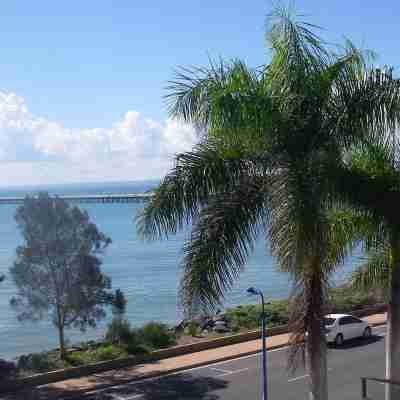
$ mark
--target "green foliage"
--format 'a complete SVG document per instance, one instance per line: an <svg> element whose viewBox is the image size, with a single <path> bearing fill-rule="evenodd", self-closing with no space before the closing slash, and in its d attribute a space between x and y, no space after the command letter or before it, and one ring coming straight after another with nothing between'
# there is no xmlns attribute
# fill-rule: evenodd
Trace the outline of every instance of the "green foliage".
<svg viewBox="0 0 400 400"><path fill-rule="evenodd" d="M94 354L94 358L97 362L97 360L102 361L110 360L118 358L124 355L124 352L120 349L119 349L112 345L108 345L108 346L101 347L95 350Z"/></svg>
<svg viewBox="0 0 400 400"><path fill-rule="evenodd" d="M115 292L114 297L112 304L112 311L114 316L117 317L122 318L126 311L127 300L123 292L119 289L118 288Z"/></svg>
<svg viewBox="0 0 400 400"><path fill-rule="evenodd" d="M261 305L241 305L227 310L226 315L229 325L236 332L243 329L255 329L260 326L261 316ZM289 319L288 306L288 300L276 300L270 302L270 304L266 305L267 326L274 326L287 324Z"/></svg>
<svg viewBox="0 0 400 400"><path fill-rule="evenodd" d="M68 361L73 365L84 365L90 363L110 360L122 357L126 357L128 354L123 347L117 345L109 344L105 343L97 347L82 351L77 351L72 353L68 355Z"/></svg>
<svg viewBox="0 0 400 400"><path fill-rule="evenodd" d="M362 308L366 306L372 306L378 303L384 303L385 300L381 294L377 291L365 291L355 290L355 288L350 285L345 285L338 288L334 288L329 291L328 299L328 303L329 311L333 313L345 313L354 310Z"/></svg>
<svg viewBox="0 0 400 400"><path fill-rule="evenodd" d="M363 291L357 290L349 285L345 285L339 287L330 289L328 293L326 313L344 313L385 302L384 297L377 291ZM227 310L225 314L232 331L237 332L244 330L255 329L260 327L261 315L261 305L241 305ZM284 325L289 322L289 302L286 300L274 300L266 305L267 325L269 327Z"/></svg>
<svg viewBox="0 0 400 400"><path fill-rule="evenodd" d="M144 343L154 349L167 347L175 344L176 340L175 335L169 330L168 326L162 323L154 322L149 322L137 331Z"/></svg>
<svg viewBox="0 0 400 400"><path fill-rule="evenodd" d="M198 334L199 328L198 324L194 323L195 322L190 322L187 327L187 332L190 336L194 337Z"/></svg>
<svg viewBox="0 0 400 400"><path fill-rule="evenodd" d="M153 350L154 350L153 346L150 345L145 342L144 338L139 329L133 329L131 331L129 339L124 346L127 352L132 355L137 354L143 354L148 353Z"/></svg>
<svg viewBox="0 0 400 400"><path fill-rule="evenodd" d="M43 192L36 197L26 197L23 204L17 208L15 218L23 238L23 244L16 249L16 260L10 271L10 275L18 290L17 295L11 299L11 305L18 313L18 320L38 320L49 317L59 331L61 355L65 357L64 329L73 326L84 330L88 327L94 327L98 321L105 317L105 306L113 301L110 278L102 273L101 268L102 261L100 257L111 240L92 223L87 212L71 206L65 201L57 197L52 197Z"/></svg>
<svg viewBox="0 0 400 400"><path fill-rule="evenodd" d="M49 352L33 353L31 354L23 355L18 358L17 367L21 374L32 373L37 373L50 371L52 370L64 368L68 366L68 364L66 361L60 360L59 353L54 351Z"/></svg>
<svg viewBox="0 0 400 400"><path fill-rule="evenodd" d="M130 341L132 333L131 327L129 321L124 319L114 318L109 325L108 323L107 330L105 336L106 341L113 343L122 343L126 344Z"/></svg>

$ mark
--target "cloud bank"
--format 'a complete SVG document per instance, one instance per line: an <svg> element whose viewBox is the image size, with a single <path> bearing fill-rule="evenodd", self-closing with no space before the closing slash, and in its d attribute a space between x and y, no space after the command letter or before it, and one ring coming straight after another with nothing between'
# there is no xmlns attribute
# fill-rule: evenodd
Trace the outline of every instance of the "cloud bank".
<svg viewBox="0 0 400 400"><path fill-rule="evenodd" d="M13 93L0 92L0 186L77 182L116 181L161 178L172 165L173 154L190 149L198 140L193 128L170 119L162 122L144 118L136 111L128 111L109 128L78 128L70 129L55 121L51 121L33 114L29 111L24 99Z"/></svg>

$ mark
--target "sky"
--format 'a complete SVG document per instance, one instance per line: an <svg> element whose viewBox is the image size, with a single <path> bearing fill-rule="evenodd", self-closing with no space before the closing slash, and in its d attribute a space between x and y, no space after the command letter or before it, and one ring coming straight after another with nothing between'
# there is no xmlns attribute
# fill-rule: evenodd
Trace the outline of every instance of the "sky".
<svg viewBox="0 0 400 400"><path fill-rule="evenodd" d="M142 180L162 177L172 165L174 153L191 149L198 139L194 129L169 118L163 98L169 80L173 78L175 69L180 66L207 65L210 58L241 59L254 68L269 61L269 51L265 41L266 18L274 3L267 0L237 1L185 0L141 0L32 1L14 0L2 2L0 20L0 186L78 182ZM400 2L393 0L377 1L363 0L299 0L294 2L295 10L305 15L305 20L323 27L319 34L330 43L341 43L346 36L357 45L378 52L378 64L400 67L400 55L398 41L398 22L400 15Z"/></svg>

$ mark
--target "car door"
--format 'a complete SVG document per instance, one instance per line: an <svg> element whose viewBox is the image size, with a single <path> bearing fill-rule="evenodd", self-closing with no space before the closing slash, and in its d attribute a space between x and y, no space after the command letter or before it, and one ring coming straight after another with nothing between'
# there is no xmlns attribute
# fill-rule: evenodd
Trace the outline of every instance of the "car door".
<svg viewBox="0 0 400 400"><path fill-rule="evenodd" d="M363 321L355 317L350 317L351 319L351 323L352 329L354 333L353 337L359 337L363 335L365 327Z"/></svg>
<svg viewBox="0 0 400 400"><path fill-rule="evenodd" d="M342 333L344 337L344 339L351 339L357 336L357 327L356 327L352 317L350 316L346 316L341 318L340 317L339 324L340 330Z"/></svg>

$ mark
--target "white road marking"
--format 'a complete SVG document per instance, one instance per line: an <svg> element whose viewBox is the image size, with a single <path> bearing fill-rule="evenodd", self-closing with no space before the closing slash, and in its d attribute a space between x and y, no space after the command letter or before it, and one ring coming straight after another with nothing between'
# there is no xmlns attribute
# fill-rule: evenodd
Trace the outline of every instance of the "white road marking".
<svg viewBox="0 0 400 400"><path fill-rule="evenodd" d="M210 367L209 369L213 370L214 371L225 373L230 373L233 372L228 370L216 368Z"/></svg>
<svg viewBox="0 0 400 400"><path fill-rule="evenodd" d="M292 378L288 380L289 383L292 382L302 379L303 379L309 376L309 374L306 374L304 375L293 378ZM328 368L327 370L328 372L332 371L332 368Z"/></svg>
<svg viewBox="0 0 400 400"><path fill-rule="evenodd" d="M114 394L110 394L111 397L116 400L126 400L126 399L118 395Z"/></svg>
<svg viewBox="0 0 400 400"><path fill-rule="evenodd" d="M304 374L306 375L299 376L288 380L288 382L293 382L298 380L303 379L309 376L308 374Z"/></svg>
<svg viewBox="0 0 400 400"><path fill-rule="evenodd" d="M224 373L225 374L217 375L217 379L218 378L234 374L247 371L250 369L248 368L244 368L242 369L236 370Z"/></svg>

